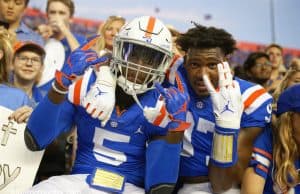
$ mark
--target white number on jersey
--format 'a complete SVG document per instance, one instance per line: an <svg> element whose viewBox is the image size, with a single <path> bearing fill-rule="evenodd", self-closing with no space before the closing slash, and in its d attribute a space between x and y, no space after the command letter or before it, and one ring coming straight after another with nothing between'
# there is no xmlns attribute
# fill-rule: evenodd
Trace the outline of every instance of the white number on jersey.
<svg viewBox="0 0 300 194"><path fill-rule="evenodd" d="M191 124L191 125L184 133L183 145L183 149L181 155L186 157L190 157L194 155L194 149L191 142L192 140L192 133L195 125L192 113L189 110L187 113L187 122L190 122ZM209 132L213 133L215 129L215 124L212 122L207 120L200 117L199 117L196 130L202 133L205 133Z"/></svg>
<svg viewBox="0 0 300 194"><path fill-rule="evenodd" d="M97 160L102 162L116 166L118 166L123 163L127 161L127 159L126 155L122 152L117 151L106 147L103 145L104 139L108 140L118 142L128 143L130 140L130 136L125 135L105 130L105 129L100 128L96 127L93 141L94 143L94 155Z"/></svg>
<svg viewBox="0 0 300 194"><path fill-rule="evenodd" d="M268 104L266 110L267 108L267 114L268 112L269 116L265 116L265 120L268 124L269 123L271 122L272 112L272 104L270 104L272 103Z"/></svg>

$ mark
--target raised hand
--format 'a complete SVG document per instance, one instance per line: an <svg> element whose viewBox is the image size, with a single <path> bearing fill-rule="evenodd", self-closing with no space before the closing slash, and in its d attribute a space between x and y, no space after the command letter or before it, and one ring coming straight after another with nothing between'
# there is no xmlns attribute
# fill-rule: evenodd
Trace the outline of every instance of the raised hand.
<svg viewBox="0 0 300 194"><path fill-rule="evenodd" d="M240 129L240 122L241 116L243 109L242 96L240 90L239 83L233 80L233 79L229 65L227 62L222 63L218 64L219 84L219 88L215 89L209 79L207 75L204 75L203 78L205 84L210 94L213 104L213 108L217 125L221 127L235 129Z"/></svg>
<svg viewBox="0 0 300 194"><path fill-rule="evenodd" d="M213 138L213 145L211 155L211 159L212 163L216 166L222 167L228 167L232 166L237 162L238 158L237 147L237 143L240 126L241 117L243 109L242 95L240 89L238 82L234 81L233 80L230 68L228 62L224 62L217 65L218 67L219 82L219 86L216 90L211 83L208 76L204 74L203 79L205 84L210 94L213 105L213 109L215 116L216 123L215 130Z"/></svg>
<svg viewBox="0 0 300 194"><path fill-rule="evenodd" d="M176 87L172 86L168 88L164 88L158 83L154 84L161 96L161 99L158 100L155 107L144 107L144 114L147 120L155 125L163 127L167 126L170 131L183 131L191 125L186 122L186 115L189 98L186 87L182 81L181 76L177 74L175 79L176 83ZM164 121L165 124L162 124L161 121Z"/></svg>
<svg viewBox="0 0 300 194"><path fill-rule="evenodd" d="M93 118L97 118L102 121L101 122L102 128L106 124L110 117L115 105L115 97L116 79L115 77L110 70L110 66L101 66L100 65L99 70L95 70L97 77L95 82L90 89L87 94L83 99L82 104L83 107L86 108L87 113L91 115Z"/></svg>
<svg viewBox="0 0 300 194"><path fill-rule="evenodd" d="M63 88L67 89L70 84L71 84L73 79L77 76L83 74L85 69L90 66L94 65L107 61L107 57L103 57L99 58L98 57L96 52L90 49L95 43L99 37L100 36L93 36L89 41L73 51L69 56L67 64L65 64L61 71L56 71L55 75L57 83Z"/></svg>

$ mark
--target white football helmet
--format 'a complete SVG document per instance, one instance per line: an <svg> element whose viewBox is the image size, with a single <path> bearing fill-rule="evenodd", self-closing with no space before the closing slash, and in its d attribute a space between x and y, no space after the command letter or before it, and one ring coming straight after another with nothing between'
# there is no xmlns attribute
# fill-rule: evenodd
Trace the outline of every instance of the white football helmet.
<svg viewBox="0 0 300 194"><path fill-rule="evenodd" d="M170 32L164 24L159 20L153 17L147 16L143 16L134 19L130 22L124 25L114 39L112 62L112 69L117 78L117 83L127 94L132 95L140 94L155 87L153 83L157 82L161 83L165 76L165 74L171 63L172 55L172 41Z"/></svg>

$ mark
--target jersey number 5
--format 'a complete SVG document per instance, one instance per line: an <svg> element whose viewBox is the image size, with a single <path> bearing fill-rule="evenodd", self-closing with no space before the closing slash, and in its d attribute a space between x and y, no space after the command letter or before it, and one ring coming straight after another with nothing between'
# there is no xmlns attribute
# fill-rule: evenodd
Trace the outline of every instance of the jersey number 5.
<svg viewBox="0 0 300 194"><path fill-rule="evenodd" d="M105 163L110 164L116 166L118 166L123 163L127 161L127 159L126 155L122 152L114 150L104 145L109 145L109 142L119 143L117 142L128 143L130 140L130 136L125 135L105 130L106 129L96 127L95 132L95 134L93 139L94 145L94 150L93 148L95 158L99 161Z"/></svg>

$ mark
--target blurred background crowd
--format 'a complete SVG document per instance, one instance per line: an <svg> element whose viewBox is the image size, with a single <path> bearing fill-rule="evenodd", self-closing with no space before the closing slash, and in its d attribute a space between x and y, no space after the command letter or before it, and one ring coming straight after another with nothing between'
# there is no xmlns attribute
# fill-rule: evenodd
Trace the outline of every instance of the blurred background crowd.
<svg viewBox="0 0 300 194"><path fill-rule="evenodd" d="M267 46L266 44L262 44L248 41L237 41L237 48L238 48L232 56L231 61L234 66L243 64L247 57L251 52L260 51L264 51ZM87 37L97 33L98 27L106 20L96 20L79 17L75 17L71 25L72 32L83 35ZM24 15L23 19L26 24L32 29L36 29L38 25L42 24L47 22L47 20L45 12L40 10L36 8L27 8ZM283 46L283 58L287 64L291 61L293 57L300 57L300 49L287 48Z"/></svg>

